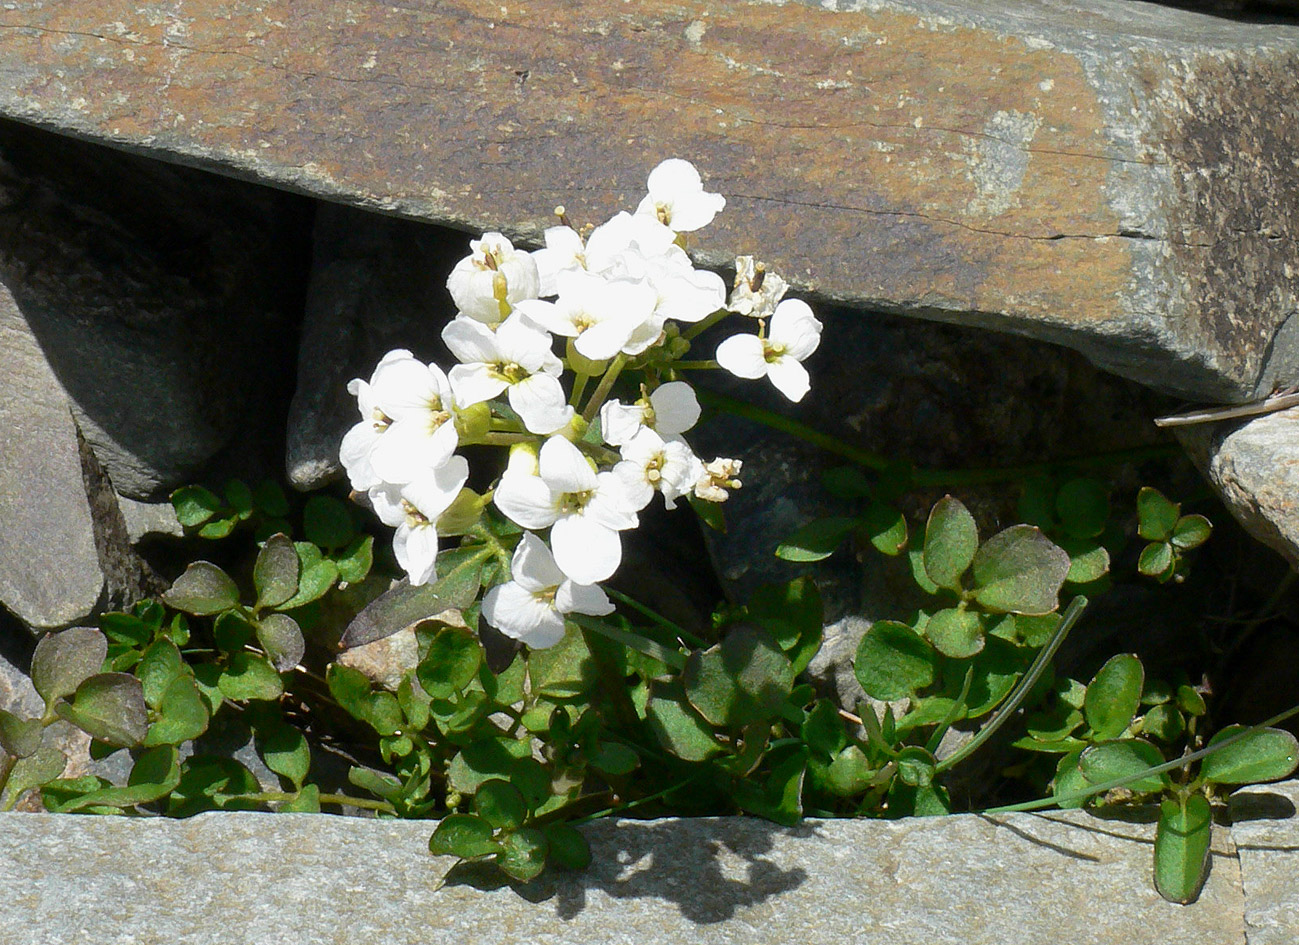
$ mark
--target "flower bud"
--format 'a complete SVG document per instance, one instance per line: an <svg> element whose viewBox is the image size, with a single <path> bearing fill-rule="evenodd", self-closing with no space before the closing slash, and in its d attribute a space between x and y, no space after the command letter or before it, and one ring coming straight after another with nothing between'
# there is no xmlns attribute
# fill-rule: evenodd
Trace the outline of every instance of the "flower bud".
<svg viewBox="0 0 1299 945"><path fill-rule="evenodd" d="M539 466L538 445L534 442L524 442L513 444L510 448L505 475L537 475Z"/></svg>
<svg viewBox="0 0 1299 945"><path fill-rule="evenodd" d="M454 417L455 428L463 443L471 443L477 441L489 431L491 419L491 410L488 402L482 402L456 410Z"/></svg>
<svg viewBox="0 0 1299 945"><path fill-rule="evenodd" d="M575 443L581 440L586 434L589 428L589 423L579 414L575 413L568 423L568 425L561 429L556 431L556 435L562 436L570 441Z"/></svg>
<svg viewBox="0 0 1299 945"><path fill-rule="evenodd" d="M569 366L577 375L596 376L602 374L607 368L608 360L592 360L581 354L575 347L576 338L568 338L566 346L566 356Z"/></svg>
<svg viewBox="0 0 1299 945"><path fill-rule="evenodd" d="M485 498L465 486L438 519L436 524L438 536L462 535L470 531L479 523L485 503Z"/></svg>

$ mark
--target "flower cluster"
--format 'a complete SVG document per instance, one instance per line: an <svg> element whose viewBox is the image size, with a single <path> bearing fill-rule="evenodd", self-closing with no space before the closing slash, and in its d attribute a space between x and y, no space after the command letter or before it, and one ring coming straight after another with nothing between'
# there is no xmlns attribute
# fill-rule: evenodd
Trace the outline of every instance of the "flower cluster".
<svg viewBox="0 0 1299 945"><path fill-rule="evenodd" d="M564 614L605 615L613 608L599 583L613 575L622 560L621 532L637 527L639 513L659 494L669 510L681 499L722 503L740 483L738 459L700 460L683 437L701 417L695 390L680 376L691 369L721 368L743 378L767 378L792 401L801 400L810 386L803 362L819 344L821 325L805 302L783 298L787 284L750 257L739 257L731 293L716 273L695 268L685 249L686 234L705 226L725 207L724 197L705 191L697 170L685 160L669 159L650 172L646 195L633 213L621 212L594 229L577 230L558 207L559 224L544 231L544 247L528 253L493 231L474 241L447 281L458 315L442 330L442 339L457 362L448 372L401 349L387 353L369 379L350 382L362 418L343 438L340 455L355 494L365 497L384 523L395 527L394 554L414 585L435 582L439 535L468 534L495 549L505 578L484 595L481 613L490 624L536 648L553 645L563 636ZM509 447L509 461L491 490L481 495L467 488L469 463L455 451L473 443ZM693 338L732 313L758 327L721 342L714 361L686 360ZM487 502L523 532L510 556L501 538L484 527ZM632 392L627 401L611 398L619 381Z"/></svg>

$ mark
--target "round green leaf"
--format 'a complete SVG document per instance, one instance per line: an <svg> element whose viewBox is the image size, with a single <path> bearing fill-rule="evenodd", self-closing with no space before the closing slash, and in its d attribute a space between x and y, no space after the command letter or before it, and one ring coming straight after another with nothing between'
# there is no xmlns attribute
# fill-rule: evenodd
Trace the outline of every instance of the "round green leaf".
<svg viewBox="0 0 1299 945"><path fill-rule="evenodd" d="M830 517L816 520L798 529L777 547L775 554L779 559L795 562L814 562L828 558L861 523L860 519L844 517Z"/></svg>
<svg viewBox="0 0 1299 945"><path fill-rule="evenodd" d="M1080 767L1087 780L1094 784L1106 783L1121 778L1130 780L1124 786L1135 793L1146 793L1160 790L1169 783L1167 773L1148 775L1143 772L1164 763L1165 759L1154 745L1139 739L1122 739L1094 745L1082 752Z"/></svg>
<svg viewBox="0 0 1299 945"><path fill-rule="evenodd" d="M1204 795L1196 794L1184 799L1168 798L1162 802L1156 832L1154 855L1154 870L1156 887L1162 898L1185 905L1197 899L1208 873L1212 823L1210 806Z"/></svg>
<svg viewBox="0 0 1299 945"><path fill-rule="evenodd" d="M18 758L11 769L6 783L0 793L0 811L11 810L23 794L61 776L67 764L67 757L55 746L47 744L31 755Z"/></svg>
<svg viewBox="0 0 1299 945"><path fill-rule="evenodd" d="M615 776L628 774L636 768L639 763L639 757L635 750L621 743L609 741L602 741L590 757L591 766L605 774Z"/></svg>
<svg viewBox="0 0 1299 945"><path fill-rule="evenodd" d="M965 609L951 608L935 612L925 625L925 634L937 650L947 656L958 659L972 656L980 652L984 646L983 628L977 613Z"/></svg>
<svg viewBox="0 0 1299 945"><path fill-rule="evenodd" d="M894 508L881 502L871 502L867 509L862 522L862 529L877 550L888 556L897 556L906 548L909 538L907 521L904 515Z"/></svg>
<svg viewBox="0 0 1299 945"><path fill-rule="evenodd" d="M443 699L450 698L465 689L477 676L483 657L482 648L472 633L466 630L443 624L430 642L427 653L417 667L417 678L422 688L432 697Z"/></svg>
<svg viewBox="0 0 1299 945"><path fill-rule="evenodd" d="M1181 737L1185 730L1185 724L1181 713L1172 703L1163 703L1151 707L1145 714L1142 721L1142 731L1163 742L1170 743Z"/></svg>
<svg viewBox="0 0 1299 945"><path fill-rule="evenodd" d="M682 677L687 698L706 720L716 726L739 727L751 722L774 717L792 689L794 674L789 660L766 634L750 626L742 626L727 635L721 643L706 651L694 651L688 659Z"/></svg>
<svg viewBox="0 0 1299 945"><path fill-rule="evenodd" d="M971 564L978 546L978 531L973 517L960 501L949 495L939 500L934 506L927 521L923 550L923 561L926 574L937 586L961 591L961 577Z"/></svg>
<svg viewBox="0 0 1299 945"><path fill-rule="evenodd" d="M189 674L180 674L173 678L158 703L158 718L150 727L143 744L147 747L162 745L178 745L199 737L207 730L210 718L207 702L203 698L194 679Z"/></svg>
<svg viewBox="0 0 1299 945"><path fill-rule="evenodd" d="M210 615L237 606L239 597L238 588L228 575L214 564L203 560L191 564L163 596L163 600L173 608L197 615Z"/></svg>
<svg viewBox="0 0 1299 945"><path fill-rule="evenodd" d="M660 741L673 755L686 761L703 761L720 753L724 750L707 724L688 703L677 685L654 682L646 706L646 721Z"/></svg>
<svg viewBox="0 0 1299 945"><path fill-rule="evenodd" d="M0 750L15 758L25 758L34 754L41 748L43 728L39 719L24 719L0 708Z"/></svg>
<svg viewBox="0 0 1299 945"><path fill-rule="evenodd" d="M289 610L299 607L318 599L333 587L339 576L338 568L334 561L324 558L319 548L311 542L294 542L295 548L298 555L300 569L297 593L287 600L278 605L278 609Z"/></svg>
<svg viewBox="0 0 1299 945"><path fill-rule="evenodd" d="M1185 712L1193 716L1201 716L1207 712L1207 705L1202 695L1193 687L1186 684L1181 684L1176 691L1176 700L1179 707Z"/></svg>
<svg viewBox="0 0 1299 945"><path fill-rule="evenodd" d="M1170 539L1180 514L1180 506L1165 497L1161 492L1151 487L1143 487L1139 492L1137 500L1138 520L1138 533L1140 537L1149 541L1164 542Z"/></svg>
<svg viewBox="0 0 1299 945"><path fill-rule="evenodd" d="M1066 578L1068 582L1075 584L1083 584L1098 580L1110 571L1110 557L1107 549L1092 538L1066 540L1061 543L1061 548L1069 555L1070 565Z"/></svg>
<svg viewBox="0 0 1299 945"><path fill-rule="evenodd" d="M900 751L897 757L898 774L903 783L913 787L927 787L932 783L936 768L936 762L933 755L920 746L908 746Z"/></svg>
<svg viewBox="0 0 1299 945"><path fill-rule="evenodd" d="M107 655L108 646L106 637L98 630L84 627L77 627L55 633L47 633L38 643L33 654L30 675L34 687L49 706L62 697L72 694L85 680L98 673Z"/></svg>
<svg viewBox="0 0 1299 945"><path fill-rule="evenodd" d="M1095 738L1101 740L1117 738L1127 729L1139 708L1144 681L1144 670L1140 660L1133 654L1117 654L1105 663L1088 686L1083 708L1085 716Z"/></svg>
<svg viewBox="0 0 1299 945"><path fill-rule="evenodd" d="M307 540L325 549L334 549L343 547L353 540L356 534L356 529L351 510L347 504L333 497L321 495L315 495L308 499L303 512L304 528Z"/></svg>
<svg viewBox="0 0 1299 945"><path fill-rule="evenodd" d="M284 534L278 533L268 538L258 555L254 567L254 583L257 594L257 608L278 607L298 592L300 564L293 542Z"/></svg>
<svg viewBox="0 0 1299 945"><path fill-rule="evenodd" d="M493 779L483 783L475 793L473 804L475 813L493 827L502 829L513 830L521 826L526 818L528 812L526 803L521 792L508 781Z"/></svg>
<svg viewBox="0 0 1299 945"><path fill-rule="evenodd" d="M350 584L358 583L364 580L372 568L374 537L370 535L359 535L345 548L334 557L340 579Z"/></svg>
<svg viewBox="0 0 1299 945"><path fill-rule="evenodd" d="M1246 735L1206 756L1201 763L1200 774L1205 780L1222 784L1248 784L1275 780L1286 777L1294 771L1299 760L1299 744L1291 733L1277 728L1265 728ZM1232 725L1217 733L1206 746L1211 749L1228 738L1245 730L1245 726Z"/></svg>
<svg viewBox="0 0 1299 945"><path fill-rule="evenodd" d="M1171 544L1180 550L1190 550L1200 546L1211 536L1212 526L1210 522L1205 516L1196 514L1181 517L1174 527L1171 539Z"/></svg>
<svg viewBox="0 0 1299 945"><path fill-rule="evenodd" d="M289 514L289 504L283 489L276 483L270 480L263 480L252 489L252 497L254 505L265 515L275 518L281 518Z"/></svg>
<svg viewBox="0 0 1299 945"><path fill-rule="evenodd" d="M140 744L148 732L148 712L140 681L133 676L121 673L107 673L93 676L83 681L78 687L70 703L58 703L55 711L63 718L99 740L118 747L132 747Z"/></svg>
<svg viewBox="0 0 1299 945"><path fill-rule="evenodd" d="M1079 478L1065 483L1057 493L1055 505L1061 525L1070 536L1076 539L1098 537L1103 531L1109 516L1109 503L1108 490L1105 485L1093 479Z"/></svg>
<svg viewBox="0 0 1299 945"><path fill-rule="evenodd" d="M1058 607L1058 593L1069 573L1071 562L1067 553L1053 543L1038 528L1028 525L1014 525L993 536L978 549L973 561L973 577L976 601L990 611L1032 615L1047 615Z"/></svg>
<svg viewBox="0 0 1299 945"><path fill-rule="evenodd" d="M496 861L501 870L511 877L521 882L528 882L537 877L544 869L549 846L545 835L541 830L533 828L524 828L513 833L504 838L502 851L496 856Z"/></svg>
<svg viewBox="0 0 1299 945"><path fill-rule="evenodd" d="M218 685L223 695L233 701L270 700L278 698L283 692L283 683L281 677L266 659L247 652L240 652L232 655L228 664L221 673Z"/></svg>
<svg viewBox="0 0 1299 945"><path fill-rule="evenodd" d="M289 670L300 663L305 653L305 644L302 632L297 622L286 614L274 613L261 617L257 622L255 629L259 641L277 671Z"/></svg>
<svg viewBox="0 0 1299 945"><path fill-rule="evenodd" d="M429 840L429 849L432 854L457 856L463 859L471 859L499 852L502 846L492 838L493 831L491 826L479 817L466 814L449 814L441 820Z"/></svg>
<svg viewBox="0 0 1299 945"><path fill-rule="evenodd" d="M188 528L198 526L209 520L222 506L221 499L211 491L201 486L185 486L174 491L170 498L178 520L181 525Z"/></svg>
<svg viewBox="0 0 1299 945"><path fill-rule="evenodd" d="M271 771L289 780L296 790L301 790L309 771L311 758L309 743L301 731L289 724L273 724L257 729L255 742L257 750Z"/></svg>
<svg viewBox="0 0 1299 945"><path fill-rule="evenodd" d="M240 480L232 479L227 482L223 491L227 503L236 513L239 520L246 520L252 513L254 501L252 492L248 485Z"/></svg>
<svg viewBox="0 0 1299 945"><path fill-rule="evenodd" d="M283 803L279 808L279 812L286 813L292 812L311 813L320 813L322 809L320 802L320 791L318 786L314 784L307 784L300 789L295 797Z"/></svg>
<svg viewBox="0 0 1299 945"><path fill-rule="evenodd" d="M167 689L178 676L188 674L180 651L170 640L161 639L150 645L135 668L134 674L141 682L145 701L152 708L158 708Z"/></svg>
<svg viewBox="0 0 1299 945"><path fill-rule="evenodd" d="M934 681L936 658L933 648L909 626L893 621L876 621L864 634L857 649L854 662L854 672L865 692L873 698L887 701L909 697Z"/></svg>
<svg viewBox="0 0 1299 945"><path fill-rule="evenodd" d="M1163 579L1171 574L1175 565L1174 551L1170 542L1160 542L1148 544L1141 553L1138 560L1138 570L1142 575Z"/></svg>

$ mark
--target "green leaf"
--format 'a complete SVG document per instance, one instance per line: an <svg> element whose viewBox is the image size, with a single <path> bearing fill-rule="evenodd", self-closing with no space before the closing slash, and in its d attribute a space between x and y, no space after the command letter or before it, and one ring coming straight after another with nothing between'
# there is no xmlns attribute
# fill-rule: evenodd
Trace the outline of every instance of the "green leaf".
<svg viewBox="0 0 1299 945"><path fill-rule="evenodd" d="M261 792L261 787L256 778L245 766L233 759L209 755L194 755L182 763L180 781L171 793L167 814L173 817L188 817L201 811L221 809L254 809L257 803L243 799L243 795Z"/></svg>
<svg viewBox="0 0 1299 945"><path fill-rule="evenodd" d="M1140 661L1134 654L1118 654L1108 660L1097 673L1087 688L1083 709L1087 721L1095 738L1100 741L1116 738L1126 731L1138 710L1144 682L1144 670Z"/></svg>
<svg viewBox="0 0 1299 945"><path fill-rule="evenodd" d="M352 766L348 772L348 779L350 783L392 803L399 803L403 792L403 786L394 776L358 766Z"/></svg>
<svg viewBox="0 0 1299 945"><path fill-rule="evenodd" d="M253 493L246 483L236 479L231 479L226 484L224 491L226 502L235 512L240 521L248 519L253 511Z"/></svg>
<svg viewBox="0 0 1299 945"><path fill-rule="evenodd" d="M311 757L309 744L301 731L289 724L273 724L257 728L255 744L267 767L276 774L288 779L296 790L301 790L309 771Z"/></svg>
<svg viewBox="0 0 1299 945"><path fill-rule="evenodd" d="M281 677L267 660L252 653L240 652L231 655L229 662L219 677L219 688L225 697L236 702L277 699L284 691Z"/></svg>
<svg viewBox="0 0 1299 945"><path fill-rule="evenodd" d="M467 745L447 765L447 780L449 788L462 794L474 794L487 780L498 779L513 781L515 772L532 760L528 742L507 738L482 738Z"/></svg>
<svg viewBox="0 0 1299 945"><path fill-rule="evenodd" d="M831 517L815 520L800 528L778 546L775 553L778 558L794 562L813 562L822 560L833 554L846 538L863 523L858 518Z"/></svg>
<svg viewBox="0 0 1299 945"><path fill-rule="evenodd" d="M505 837L502 844L503 848L496 856L496 861L500 869L510 877L521 882L528 882L540 875L544 869L548 846L545 834L540 829L530 828L523 828Z"/></svg>
<svg viewBox="0 0 1299 945"><path fill-rule="evenodd" d="M690 705L678 683L665 683L657 680L650 685L650 694L646 707L646 721L664 747L675 756L686 761L703 761L722 753L724 749L713 734L712 730Z"/></svg>
<svg viewBox="0 0 1299 945"><path fill-rule="evenodd" d="M786 583L761 586L751 597L746 607L748 619L772 633L780 647L790 659L795 674L801 673L820 649L824 624L822 599L814 581L807 575Z"/></svg>
<svg viewBox="0 0 1299 945"><path fill-rule="evenodd" d="M1200 546L1211 536L1212 526L1210 522L1205 516L1196 514L1180 517L1174 528L1171 538L1171 544L1179 550L1191 550Z"/></svg>
<svg viewBox="0 0 1299 945"><path fill-rule="evenodd" d="M21 718L0 708L0 750L15 758L26 758L36 753L41 747L44 728L39 719L27 719Z"/></svg>
<svg viewBox="0 0 1299 945"><path fill-rule="evenodd" d="M321 813L320 792L319 786L312 784L304 785L298 792L297 796L283 803L279 808L279 812L286 813L292 812Z"/></svg>
<svg viewBox="0 0 1299 945"><path fill-rule="evenodd" d="M252 500L257 509L266 515L275 518L280 518L288 515L290 508L287 498L281 486L270 480L263 480L252 489Z"/></svg>
<svg viewBox="0 0 1299 945"><path fill-rule="evenodd" d="M1069 583L1083 584L1098 580L1110 571L1110 558L1108 550L1093 538L1063 540L1060 547L1069 555L1070 565L1066 578Z"/></svg>
<svg viewBox="0 0 1299 945"><path fill-rule="evenodd" d="M452 813L441 819L429 840L429 849L432 854L456 856L468 860L496 853L501 850L501 844L492 838L493 828L481 818L473 815Z"/></svg>
<svg viewBox="0 0 1299 945"><path fill-rule="evenodd" d="M473 805L475 813L493 827L513 831L522 825L528 814L527 805L521 792L508 781L495 779L482 783L474 795Z"/></svg>
<svg viewBox="0 0 1299 945"><path fill-rule="evenodd" d="M893 621L877 621L867 630L858 646L854 662L855 675L867 694L873 698L886 701L909 697L934 681L936 658L933 648L909 626Z"/></svg>
<svg viewBox="0 0 1299 945"><path fill-rule="evenodd" d="M799 745L773 764L769 775L760 784L748 778L739 782L734 787L735 802L745 811L786 826L794 826L801 820L803 812L802 801L803 787L809 760L809 753L806 747Z"/></svg>
<svg viewBox="0 0 1299 945"><path fill-rule="evenodd" d="M311 542L295 542L294 546L299 560L300 572L297 591L292 597L278 605L278 609L289 610L301 607L320 598L333 587L339 576L338 566L331 560L324 558L319 548Z"/></svg>
<svg viewBox="0 0 1299 945"><path fill-rule="evenodd" d="M928 787L932 783L936 770L936 762L933 756L923 748L918 746L907 746L900 751L897 758L898 774L903 783L913 787L922 788Z"/></svg>
<svg viewBox="0 0 1299 945"><path fill-rule="evenodd" d="M871 502L866 511L862 523L862 528L872 545L879 551L888 556L897 556L908 546L908 528L906 519L901 512L892 507L881 502Z"/></svg>
<svg viewBox="0 0 1299 945"><path fill-rule="evenodd" d="M200 537L211 540L215 540L225 538L233 532L239 521L237 514L230 514L219 518L215 518L208 521L199 528L197 533Z"/></svg>
<svg viewBox="0 0 1299 945"><path fill-rule="evenodd" d="M493 554L484 544L443 551L438 558L438 579L431 584L415 587L404 581L369 604L347 627L340 644L345 649L360 646L389 636L412 624L449 609L465 609L477 599L483 565Z"/></svg>
<svg viewBox="0 0 1299 945"><path fill-rule="evenodd" d="M596 750L592 752L589 759L592 767L607 775L618 776L628 774L636 768L639 763L639 757L635 750L619 742L601 741Z"/></svg>
<svg viewBox="0 0 1299 945"><path fill-rule="evenodd" d="M1210 804L1203 795L1195 794L1183 799L1168 798L1161 803L1154 850L1154 870L1156 889L1165 900L1181 904L1191 903L1197 898L1208 875L1212 824Z"/></svg>
<svg viewBox="0 0 1299 945"><path fill-rule="evenodd" d="M218 649L226 653L236 653L242 651L247 643L251 642L256 633L254 626L238 611L227 611L218 615L213 624L213 636Z"/></svg>
<svg viewBox="0 0 1299 945"><path fill-rule="evenodd" d="M1083 748L1079 747L1067 754L1063 755L1057 764L1055 775L1052 782L1052 795L1062 809L1077 809L1086 805L1088 798L1080 798L1073 800L1063 800L1072 797L1090 788L1090 783L1082 771L1079 763Z"/></svg>
<svg viewBox="0 0 1299 945"><path fill-rule="evenodd" d="M1067 534L1074 539L1095 538L1103 533L1110 513L1108 491L1105 485L1093 479L1080 478L1071 480L1062 486L1056 496L1056 510L1061 524Z"/></svg>
<svg viewBox="0 0 1299 945"><path fill-rule="evenodd" d="M206 731L210 720L207 702L203 698L193 678L187 672L174 677L162 694L157 707L159 718L151 725L143 743L147 748L162 745L178 745L197 738Z"/></svg>
<svg viewBox="0 0 1299 945"><path fill-rule="evenodd" d="M1172 575L1176 563L1173 546L1169 542L1149 543L1141 553L1138 560L1138 571L1142 574L1147 576L1165 580Z"/></svg>
<svg viewBox="0 0 1299 945"><path fill-rule="evenodd" d="M1151 707L1145 714L1142 721L1142 731L1166 743L1170 743L1181 737L1185 730L1185 725L1181 712L1169 702Z"/></svg>
<svg viewBox="0 0 1299 945"><path fill-rule="evenodd" d="M281 672L291 669L300 663L305 653L305 643L302 632L297 622L292 617L282 613L271 613L260 618L255 627L257 638L276 670Z"/></svg>
<svg viewBox="0 0 1299 945"><path fill-rule="evenodd" d="M1153 745L1140 739L1122 739L1094 745L1082 752L1079 766L1087 780L1093 784L1100 784L1123 778L1132 778L1124 787L1135 793L1147 793L1161 790L1169 783L1168 774L1142 775L1148 770L1164 763L1163 754Z"/></svg>
<svg viewBox="0 0 1299 945"><path fill-rule="evenodd" d="M687 660L682 679L687 698L697 711L711 724L722 727L741 727L751 722L775 717L792 689L794 674L789 660L765 634L756 628L741 626L729 633L721 643L705 651L693 651Z"/></svg>
<svg viewBox="0 0 1299 945"><path fill-rule="evenodd" d="M698 517L708 528L724 535L727 531L724 512L721 504L700 499L692 494L687 494L687 501Z"/></svg>
<svg viewBox="0 0 1299 945"><path fill-rule="evenodd" d="M1058 593L1068 575L1071 564L1068 554L1053 543L1036 526L1014 525L993 536L979 548L973 562L975 597L979 604L991 611L1030 615L1044 615L1058 608Z"/></svg>
<svg viewBox="0 0 1299 945"><path fill-rule="evenodd" d="M325 549L335 549L344 547L353 540L357 532L351 510L347 504L333 497L321 495L314 495L307 500L303 513L304 530L307 540Z"/></svg>
<svg viewBox="0 0 1299 945"><path fill-rule="evenodd" d="M1176 691L1176 700L1179 707L1188 714L1196 717L1204 715L1207 711L1207 705L1202 695L1193 687L1182 683Z"/></svg>
<svg viewBox="0 0 1299 945"><path fill-rule="evenodd" d="M590 847L584 835L572 826L561 823L546 824L542 829L549 847L548 860L562 867L574 870L583 870L589 866L592 858Z"/></svg>
<svg viewBox="0 0 1299 945"><path fill-rule="evenodd" d="M55 709L60 716L97 739L118 747L132 747L141 743L148 731L148 712L140 681L133 676L121 673L108 673L92 676L79 684L71 703L59 703Z"/></svg>
<svg viewBox="0 0 1299 945"><path fill-rule="evenodd" d="M373 553L374 537L370 535L359 535L348 545L334 557L340 579L350 584L355 584L364 580L369 574L373 564Z"/></svg>
<svg viewBox="0 0 1299 945"><path fill-rule="evenodd" d="M937 650L947 656L960 659L972 656L980 652L984 646L983 628L978 613L958 608L950 608L935 612L925 625L925 634Z"/></svg>
<svg viewBox="0 0 1299 945"><path fill-rule="evenodd" d="M552 698L564 698L582 695L595 687L598 681L598 667L581 633L570 622L567 626L565 637L555 646L539 650L532 650L527 656L528 672L534 694Z"/></svg>
<svg viewBox="0 0 1299 945"><path fill-rule="evenodd" d="M268 538L258 555L254 567L253 577L257 596L256 608L277 607L292 598L298 591L300 562L293 542L284 533L278 533Z"/></svg>
<svg viewBox="0 0 1299 945"><path fill-rule="evenodd" d="M135 615L117 612L101 614L98 620L99 626L110 642L136 647L146 647L154 636L154 629L145 624L145 622Z"/></svg>
<svg viewBox="0 0 1299 945"><path fill-rule="evenodd" d="M826 772L826 779L829 789L838 796L849 797L859 794L868 787L875 774L866 755L859 746L854 744L846 747L831 761Z"/></svg>
<svg viewBox="0 0 1299 945"><path fill-rule="evenodd" d="M67 759L57 747L48 744L29 756L19 758L10 770L8 779L0 793L0 811L11 811L23 794L61 776L67 764Z"/></svg>
<svg viewBox="0 0 1299 945"><path fill-rule="evenodd" d="M157 709L162 701L164 694L175 679L187 671L180 650L168 640L163 639L155 642L146 650L135 669L134 674L141 682L145 700L149 707Z"/></svg>
<svg viewBox="0 0 1299 945"><path fill-rule="evenodd" d="M417 678L422 688L433 698L447 699L462 691L476 678L483 659L483 651L474 635L469 631L442 624L429 643L427 653L417 666Z"/></svg>
<svg viewBox="0 0 1299 945"><path fill-rule="evenodd" d="M848 744L847 734L837 706L830 699L819 699L807 714L802 724L800 734L804 742L813 751L827 760L831 759Z"/></svg>
<svg viewBox="0 0 1299 945"><path fill-rule="evenodd" d="M359 671L335 662L330 664L326 673L326 680L331 694L341 707L356 719L363 721L368 720L372 689L370 679Z"/></svg>
<svg viewBox="0 0 1299 945"><path fill-rule="evenodd" d="M934 505L927 522L923 548L923 560L925 572L935 585L959 592L962 590L961 577L973 561L978 544L978 531L973 517L961 502L949 495L940 500Z"/></svg>
<svg viewBox="0 0 1299 945"><path fill-rule="evenodd" d="M1138 520L1138 533L1140 537L1149 541L1166 542L1171 538L1180 514L1180 506L1166 498L1162 493L1151 487L1143 487L1139 492L1137 500Z"/></svg>
<svg viewBox="0 0 1299 945"><path fill-rule="evenodd" d="M1286 777L1294 771L1299 760L1299 744L1291 733L1277 728L1264 728L1253 732L1207 755L1201 763L1200 774L1204 780L1221 784L1245 784L1271 781ZM1212 738L1207 747L1212 749L1226 739L1245 730L1245 726L1234 725L1223 729Z"/></svg>
<svg viewBox="0 0 1299 945"><path fill-rule="evenodd" d="M239 601L238 588L230 577L216 565L205 561L199 561L191 564L163 596L163 600L171 607L195 615L210 615L235 607Z"/></svg>
<svg viewBox="0 0 1299 945"><path fill-rule="evenodd" d="M154 802L168 795L180 783L180 771L175 746L164 745L144 750L137 758L125 786L108 786L70 797L47 807L54 813L66 813L101 806L124 808Z"/></svg>
<svg viewBox="0 0 1299 945"><path fill-rule="evenodd" d="M177 519L181 525L187 528L197 527L210 519L222 506L222 500L211 491L201 486L186 486L173 491L170 497Z"/></svg>
<svg viewBox="0 0 1299 945"><path fill-rule="evenodd" d="M48 633L40 639L33 654L30 675L34 687L49 707L58 699L72 694L87 679L98 673L107 655L107 640L101 632L91 628L77 627L55 633Z"/></svg>

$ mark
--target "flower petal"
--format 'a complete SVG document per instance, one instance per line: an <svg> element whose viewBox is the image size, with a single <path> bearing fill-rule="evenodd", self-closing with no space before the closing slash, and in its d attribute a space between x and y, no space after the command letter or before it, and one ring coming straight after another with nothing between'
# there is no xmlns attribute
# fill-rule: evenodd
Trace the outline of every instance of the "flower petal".
<svg viewBox="0 0 1299 945"><path fill-rule="evenodd" d="M770 337L773 344L783 345L786 355L802 361L818 348L821 336L822 325L805 301L787 298L778 305L772 318Z"/></svg>
<svg viewBox="0 0 1299 945"><path fill-rule="evenodd" d="M436 560L438 552L438 538L436 528L430 523L422 523L414 526L404 523L398 527L394 537L394 552L399 564L407 572L411 586L420 586L431 582L436 579Z"/></svg>
<svg viewBox="0 0 1299 945"><path fill-rule="evenodd" d="M442 334L443 341L454 356L463 364L492 363L498 360L498 353L495 335L490 328L481 322L468 317L459 316L444 327Z"/></svg>
<svg viewBox="0 0 1299 945"><path fill-rule="evenodd" d="M552 646L562 638L564 631L564 622L562 617L550 603L539 600L533 593L512 581L492 588L485 596L482 605L482 615L489 623L511 638L517 639L535 648L544 648Z"/></svg>
<svg viewBox="0 0 1299 945"><path fill-rule="evenodd" d="M563 573L559 569L549 548L544 541L531 532L525 532L516 548L511 561L512 579L526 589L533 592L544 591L556 587L565 580Z"/></svg>
<svg viewBox="0 0 1299 945"><path fill-rule="evenodd" d="M548 374L534 374L509 387L509 400L511 408L519 415L527 429L533 433L548 435L567 425L574 414L573 409L566 404L563 389L558 379Z"/></svg>
<svg viewBox="0 0 1299 945"><path fill-rule="evenodd" d="M551 436L542 447L539 456L539 471L548 486L556 493L579 493L593 491L597 486L597 475L587 458L573 443L560 436Z"/></svg>
<svg viewBox="0 0 1299 945"><path fill-rule="evenodd" d="M557 520L551 530L551 543L557 566L571 579L580 584L593 584L611 577L621 562L621 542L619 533L581 514L567 516Z"/></svg>
<svg viewBox="0 0 1299 945"><path fill-rule="evenodd" d="M585 585L579 584L567 579L558 588L555 595L555 609L562 614L577 613L593 616L603 616L612 613L615 609L604 590L597 585Z"/></svg>
<svg viewBox="0 0 1299 945"><path fill-rule="evenodd" d="M776 359L768 365L768 376L774 386L791 401L796 403L802 400L810 388L810 380L806 368L796 359L787 355Z"/></svg>
<svg viewBox="0 0 1299 945"><path fill-rule="evenodd" d="M747 333L732 336L724 340L718 347L715 358L723 368L735 375L743 378L756 379L766 376L768 366L765 358L763 342L756 335Z"/></svg>
<svg viewBox="0 0 1299 945"><path fill-rule="evenodd" d="M554 523L559 514L557 496L539 476L506 473L502 478L494 493L493 501L501 512L517 524L527 529L539 529L548 527Z"/></svg>
<svg viewBox="0 0 1299 945"><path fill-rule="evenodd" d="M505 380L493 374L487 364L462 364L452 367L450 373L450 381L455 394L455 400L462 408L494 398L509 386Z"/></svg>
<svg viewBox="0 0 1299 945"><path fill-rule="evenodd" d="M701 415L701 409L693 387L688 382L674 381L662 385L653 391L649 399L654 411L654 429L664 437L683 433L693 427Z"/></svg>

